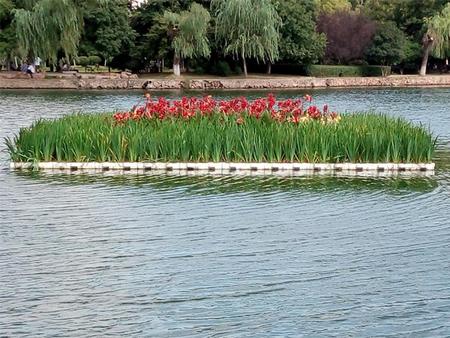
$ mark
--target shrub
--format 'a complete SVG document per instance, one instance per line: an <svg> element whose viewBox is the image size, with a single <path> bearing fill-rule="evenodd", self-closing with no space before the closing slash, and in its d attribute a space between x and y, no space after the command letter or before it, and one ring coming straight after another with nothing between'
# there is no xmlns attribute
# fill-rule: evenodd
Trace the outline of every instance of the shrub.
<svg viewBox="0 0 450 338"><path fill-rule="evenodd" d="M78 64L84 67L85 67L89 66L90 62L88 57L86 56L79 56L78 59Z"/></svg>
<svg viewBox="0 0 450 338"><path fill-rule="evenodd" d="M280 64L276 64L272 65L272 73L279 74L288 74L305 75L306 71L305 66L300 64L294 63L282 63Z"/></svg>
<svg viewBox="0 0 450 338"><path fill-rule="evenodd" d="M89 65L95 66L100 64L102 60L99 56L93 55L91 56L89 56Z"/></svg>
<svg viewBox="0 0 450 338"><path fill-rule="evenodd" d="M206 73L204 67L200 66L196 66L193 71L193 73L198 75L202 75Z"/></svg>
<svg viewBox="0 0 450 338"><path fill-rule="evenodd" d="M391 74L391 66L375 66L371 65L357 66L328 65L311 65L306 68L306 73L308 76L321 77L350 77L373 76L387 76Z"/></svg>
<svg viewBox="0 0 450 338"><path fill-rule="evenodd" d="M382 66L370 65L366 65L368 66L363 66L363 72L364 76L387 76L391 75L391 66Z"/></svg>
<svg viewBox="0 0 450 338"><path fill-rule="evenodd" d="M230 66L229 66L228 62L224 61L220 61L212 67L212 73L221 76L229 76L233 74L233 73Z"/></svg>
<svg viewBox="0 0 450 338"><path fill-rule="evenodd" d="M237 65L235 65L233 69L234 74L238 75L242 75L243 73L241 66Z"/></svg>

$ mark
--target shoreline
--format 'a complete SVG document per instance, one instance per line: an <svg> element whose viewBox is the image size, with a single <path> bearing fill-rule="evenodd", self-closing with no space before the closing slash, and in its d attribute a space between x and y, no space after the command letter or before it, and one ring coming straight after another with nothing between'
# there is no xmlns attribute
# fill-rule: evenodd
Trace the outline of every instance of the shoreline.
<svg viewBox="0 0 450 338"><path fill-rule="evenodd" d="M411 75L393 75L385 77L334 77L326 78L283 76L236 78L166 78L157 77L153 78L139 78L135 76L110 76L81 74L63 74L68 76L33 78L20 78L2 77L0 72L0 89L59 89L82 90L189 90L262 90L297 89L332 88L380 88L403 87L450 87L450 75L429 75L425 76Z"/></svg>

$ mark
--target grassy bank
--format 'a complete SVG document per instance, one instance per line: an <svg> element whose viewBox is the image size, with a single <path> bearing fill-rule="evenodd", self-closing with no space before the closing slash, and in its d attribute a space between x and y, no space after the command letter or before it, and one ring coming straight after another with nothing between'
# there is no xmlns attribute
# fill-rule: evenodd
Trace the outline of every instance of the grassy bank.
<svg viewBox="0 0 450 338"><path fill-rule="evenodd" d="M66 116L56 120L39 120L30 127L21 129L15 137L6 141L12 161L100 161L112 161L217 162L221 161L250 162L430 162L435 148L435 139L424 127L414 125L404 119L369 113L353 114L332 117L323 115L319 118L312 118L308 114L280 116L264 110L256 116L249 113L230 114L211 110L206 114L195 114L188 117L175 114L160 119L148 113L144 119L127 112L128 119L110 114L79 114Z"/></svg>

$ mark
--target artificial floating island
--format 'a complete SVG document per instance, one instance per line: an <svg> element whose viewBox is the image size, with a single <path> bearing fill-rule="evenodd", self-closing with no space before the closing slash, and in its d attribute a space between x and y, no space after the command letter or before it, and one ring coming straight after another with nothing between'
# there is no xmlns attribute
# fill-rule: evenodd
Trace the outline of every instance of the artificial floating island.
<svg viewBox="0 0 450 338"><path fill-rule="evenodd" d="M330 110L327 105L318 108L310 95L300 99L277 100L271 93L266 97L249 100L244 97L238 97L227 100L216 100L212 96L184 98L170 101L162 97L154 100L147 94L143 103L123 112L95 114L73 114L54 120L39 120L28 128L22 128L14 138L6 140L13 168L39 167L43 169L72 169L81 168L109 170L113 169L174 170L301 170L433 170L435 164L431 163L436 144L436 140L428 129L401 118L375 113L349 113L341 114Z"/></svg>

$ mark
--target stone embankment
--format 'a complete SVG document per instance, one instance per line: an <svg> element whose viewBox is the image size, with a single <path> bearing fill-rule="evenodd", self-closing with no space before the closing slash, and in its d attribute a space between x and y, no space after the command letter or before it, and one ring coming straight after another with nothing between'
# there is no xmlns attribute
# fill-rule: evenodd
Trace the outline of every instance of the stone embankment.
<svg viewBox="0 0 450 338"><path fill-rule="evenodd" d="M285 77L229 78L205 79L184 79L139 78L134 74L124 72L119 74L106 75L69 73L59 74L38 74L32 79L23 74L15 73L0 73L0 89L142 89L155 90L178 89L210 90L217 89L300 89L333 87L338 88L361 87L401 87L450 86L450 75L431 75L423 77L411 75L403 76L373 77L351 77L329 78L299 77Z"/></svg>

